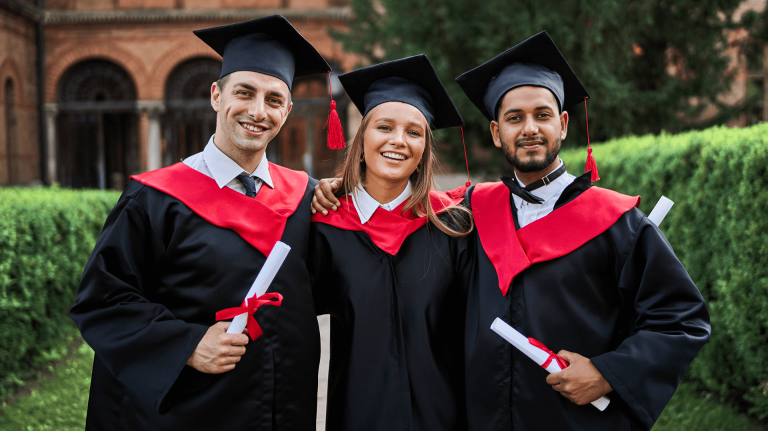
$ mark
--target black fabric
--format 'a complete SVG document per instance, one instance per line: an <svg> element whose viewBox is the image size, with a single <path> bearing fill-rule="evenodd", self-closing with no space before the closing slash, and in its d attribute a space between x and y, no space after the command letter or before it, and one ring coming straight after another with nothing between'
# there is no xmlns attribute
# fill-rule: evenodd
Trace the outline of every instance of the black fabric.
<svg viewBox="0 0 768 431"><path fill-rule="evenodd" d="M504 176L500 177L503 184L509 189L511 193L530 203L535 204L540 204L544 203L544 200L534 195L525 187L521 187L515 178L511 178ZM511 208L515 208L514 203Z"/></svg>
<svg viewBox="0 0 768 431"><path fill-rule="evenodd" d="M464 399L463 344L462 337L467 285L470 277L474 242L469 238L452 238L428 224L409 235L396 255L392 256L379 249L365 233L345 230L323 223L312 223L310 262L318 314L328 313L331 317L331 351L326 426L327 430L410 431L450 431L467 429Z"/></svg>
<svg viewBox="0 0 768 431"><path fill-rule="evenodd" d="M253 198L256 196L256 188L255 177L241 174L235 178L244 186L246 196Z"/></svg>
<svg viewBox="0 0 768 431"><path fill-rule="evenodd" d="M246 352L234 370L217 375L201 373L185 364L209 327L215 324L216 311L239 305L267 258L233 231L211 225L177 199L132 180L108 218L84 272L71 316L95 354L86 428L90 430L306 430L315 428L316 416L317 373L320 350L319 335L306 263L311 199L316 181L311 179L299 208L288 220L281 240L293 248L269 289L285 296L281 307L261 307L255 315L265 334L246 345Z"/></svg>
<svg viewBox="0 0 768 431"><path fill-rule="evenodd" d="M222 56L222 66L220 78L237 71L252 71L276 77L284 81L291 90L294 78L312 74L325 73L331 70L330 66L314 47L281 15L274 15L244 22L194 31L195 35Z"/></svg>
<svg viewBox="0 0 768 431"><path fill-rule="evenodd" d="M566 172L566 166L563 162L558 168L546 175L540 179L529 184L524 187L526 191L533 191L541 187L548 185L559 177Z"/></svg>
<svg viewBox="0 0 768 431"><path fill-rule="evenodd" d="M611 430L650 429L669 400L690 363L709 337L710 328L708 311L703 299L661 232L637 209L631 209L605 232L564 257L533 265L515 277L507 295L502 297L495 270L478 240L476 276L469 291L465 335L466 351L468 422L470 430ZM611 404L603 413L590 405L577 406L546 385L546 372L488 328L496 317L500 317L525 335L539 340L556 353L563 348L590 358L612 387ZM589 186L580 181L583 176L566 189L558 202L560 206L574 199ZM467 192L470 201L474 187Z"/></svg>
<svg viewBox="0 0 768 431"><path fill-rule="evenodd" d="M434 130L450 127L463 126L463 120L449 95L442 84L428 58L424 54L414 56L370 66L340 75L339 78L346 92L359 111L365 116L375 107L383 103L395 101L409 104L420 110Z"/></svg>
<svg viewBox="0 0 768 431"><path fill-rule="evenodd" d="M490 122L496 120L496 107L507 92L521 86L537 86L549 89L558 101L561 111L565 110L589 97L587 92L546 31L542 31L477 67L457 77L456 81L471 101Z"/></svg>

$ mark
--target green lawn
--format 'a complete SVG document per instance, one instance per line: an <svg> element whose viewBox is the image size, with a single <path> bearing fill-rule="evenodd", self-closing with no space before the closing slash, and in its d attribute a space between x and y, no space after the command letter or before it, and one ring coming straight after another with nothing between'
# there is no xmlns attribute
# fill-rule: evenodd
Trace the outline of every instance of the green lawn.
<svg viewBox="0 0 768 431"><path fill-rule="evenodd" d="M4 413L0 420L0 430L7 431L82 431L84 427L93 356L93 351L84 343L78 350L78 354L59 365L55 370L55 377L43 383L41 389L32 392L29 396L20 399L11 406L4 406ZM687 430L706 431L756 431L760 429L752 425L745 416L738 414L732 408L720 405L702 398L688 384L682 384L659 419L652 431L683 431Z"/></svg>

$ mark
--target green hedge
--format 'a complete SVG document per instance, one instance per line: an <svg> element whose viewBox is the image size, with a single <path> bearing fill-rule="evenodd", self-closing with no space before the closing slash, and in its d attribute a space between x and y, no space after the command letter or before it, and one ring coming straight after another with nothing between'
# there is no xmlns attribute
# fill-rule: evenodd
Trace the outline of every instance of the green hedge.
<svg viewBox="0 0 768 431"><path fill-rule="evenodd" d="M662 194L674 201L675 205L660 227L708 302L712 321L712 338L693 363L687 375L688 380L703 386L720 400L734 403L763 421L768 414L768 124L741 129L720 127L674 135L627 137L593 147L601 178L597 185L632 195L642 195L641 208L647 215ZM572 173L583 171L587 150L583 149L564 151L561 155Z"/></svg>
<svg viewBox="0 0 768 431"><path fill-rule="evenodd" d="M0 399L4 398L27 378L35 374L39 368L64 354L66 345L75 329L67 312L73 303L81 274L109 211L115 204L119 196L117 192L79 191L53 187L32 189L14 188L0 188Z"/></svg>

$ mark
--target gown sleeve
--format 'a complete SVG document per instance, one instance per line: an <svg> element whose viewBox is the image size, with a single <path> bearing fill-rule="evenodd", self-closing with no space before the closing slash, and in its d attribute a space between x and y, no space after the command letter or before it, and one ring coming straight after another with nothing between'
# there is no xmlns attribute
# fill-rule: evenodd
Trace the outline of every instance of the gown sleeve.
<svg viewBox="0 0 768 431"><path fill-rule="evenodd" d="M708 311L702 296L660 230L643 216L619 276L619 291L632 319L628 335L615 350L590 359L615 391L608 394L626 416L642 429L650 429L674 393L678 384L692 361L709 338L711 328Z"/></svg>
<svg viewBox="0 0 768 431"><path fill-rule="evenodd" d="M191 355L208 328L202 325L187 323L178 319L163 305L150 300L157 281L165 249L164 243L154 230L147 212L130 193L138 188L135 183L130 185L108 217L100 236L85 268L71 315L85 339L116 380L139 398L151 404L161 413L168 410L170 403L165 399Z"/></svg>

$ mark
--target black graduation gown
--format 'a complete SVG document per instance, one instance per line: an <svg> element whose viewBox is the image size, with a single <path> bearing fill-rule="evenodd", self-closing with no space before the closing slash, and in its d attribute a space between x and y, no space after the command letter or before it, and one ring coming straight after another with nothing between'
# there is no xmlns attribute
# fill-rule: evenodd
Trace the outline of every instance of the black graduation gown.
<svg viewBox="0 0 768 431"><path fill-rule="evenodd" d="M254 200L225 187L219 190L214 180L182 164L134 177L110 214L85 269L71 316L95 354L86 429L101 430L304 430L315 429L319 333L306 265L311 199L316 182L301 173L270 165L275 190L265 185ZM264 334L247 345L245 354L234 370L217 375L201 373L185 364L215 318L216 311L240 305L277 239L292 248L269 290L284 295L282 306L262 306L255 315ZM168 178L153 187L141 183L165 174ZM182 200L169 194L178 192L174 187L183 187ZM230 224L228 229L214 224Z"/></svg>
<svg viewBox="0 0 768 431"><path fill-rule="evenodd" d="M472 261L472 241L468 238L453 238L426 222L426 218L414 219L410 211L400 216L405 203L391 212L379 208L365 225L361 224L351 200L341 198L342 208L326 217L315 216L311 228L311 269L318 314L331 314L331 347L326 429L337 431L349 430L448 431L466 429L463 380L463 331L467 284Z"/></svg>
<svg viewBox="0 0 768 431"><path fill-rule="evenodd" d="M478 272L468 295L466 346L468 420L471 430L609 430L650 429L671 397L690 363L709 337L710 327L708 311L702 297L661 232L641 211L633 207L619 216L606 230L561 257L534 263L514 276L507 295L501 293L498 273L481 241L484 224L479 219L483 214L473 196L479 193L473 188L468 191L479 233L477 237ZM554 352L564 349L588 357L614 389L608 395L612 402L603 413L591 405L578 406L555 391L545 382L547 372L488 328L496 317L500 317L526 336L537 339ZM534 223L539 223L559 213L559 224L544 224L554 238L563 238L568 230L588 230L591 226L569 221L566 204L575 204L591 186L588 173L565 189L553 212ZM504 194L507 203L490 212L497 218L506 210L516 217L507 188L497 183L497 194ZM516 233L513 226L505 226L490 234L510 238ZM585 210L586 217L590 218L603 212L603 204Z"/></svg>

